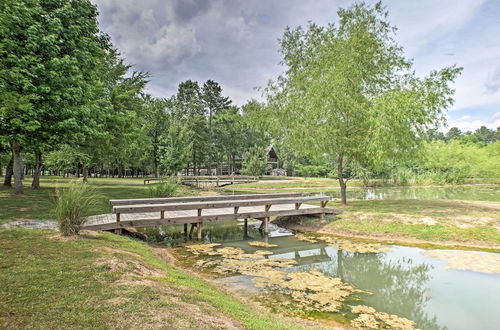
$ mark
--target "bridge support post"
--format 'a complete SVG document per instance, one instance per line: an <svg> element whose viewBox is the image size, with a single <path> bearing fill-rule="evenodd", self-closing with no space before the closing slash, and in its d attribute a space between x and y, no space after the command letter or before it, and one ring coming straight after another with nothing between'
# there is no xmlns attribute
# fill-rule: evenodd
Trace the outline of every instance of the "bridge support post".
<svg viewBox="0 0 500 330"><path fill-rule="evenodd" d="M197 225L197 236L200 241L202 238L202 232L203 222L199 222Z"/></svg>
<svg viewBox="0 0 500 330"><path fill-rule="evenodd" d="M191 223L191 226L189 234L189 238L192 238L192 233L193 235L194 228L196 225L196 223Z"/></svg>
<svg viewBox="0 0 500 330"><path fill-rule="evenodd" d="M248 220L246 217L244 220L244 238L247 238L248 236Z"/></svg>
<svg viewBox="0 0 500 330"><path fill-rule="evenodd" d="M188 234L188 224L186 223L182 226L184 226L184 231L183 229L184 235L185 236L189 235Z"/></svg>
<svg viewBox="0 0 500 330"><path fill-rule="evenodd" d="M324 209L326 206L328 202L329 201L322 201L321 203L321 207L323 210L324 212ZM320 219L323 220L325 219L325 214L323 211L320 216Z"/></svg>
<svg viewBox="0 0 500 330"><path fill-rule="evenodd" d="M115 234L121 235L122 233L122 229L120 228L116 228L114 232L115 232ZM116 213L116 221L119 226L120 223L120 213Z"/></svg>
<svg viewBox="0 0 500 330"><path fill-rule="evenodd" d="M264 222L264 226L263 231L264 229L264 234L269 234L269 225L270 217L265 217Z"/></svg>

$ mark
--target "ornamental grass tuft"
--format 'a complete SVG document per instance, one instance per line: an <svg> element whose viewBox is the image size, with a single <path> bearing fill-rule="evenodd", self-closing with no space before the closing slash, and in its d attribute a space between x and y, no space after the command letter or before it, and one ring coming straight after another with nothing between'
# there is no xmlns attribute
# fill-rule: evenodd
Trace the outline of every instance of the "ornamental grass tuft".
<svg viewBox="0 0 500 330"><path fill-rule="evenodd" d="M95 189L87 183L84 183L80 180L74 180L69 183L68 188L60 189L56 189L56 197L54 211L55 218L57 219L60 231L63 236L77 235L86 221L85 215L97 204L97 197L95 193Z"/></svg>

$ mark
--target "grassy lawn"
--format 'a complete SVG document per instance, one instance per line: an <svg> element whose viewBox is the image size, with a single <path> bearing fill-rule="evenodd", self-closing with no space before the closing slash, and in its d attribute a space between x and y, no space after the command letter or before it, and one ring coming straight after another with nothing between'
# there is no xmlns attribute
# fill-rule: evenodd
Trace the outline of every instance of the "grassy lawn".
<svg viewBox="0 0 500 330"><path fill-rule="evenodd" d="M25 194L22 196L13 196L10 189L0 186L0 220L0 224L17 219L49 219L53 218L52 211L56 188L64 188L71 179L57 177L41 177L41 190L33 190L30 186L31 179L27 177L24 182L25 186ZM110 212L109 199L137 198L147 198L149 193L149 187L144 185L142 178L132 179L128 178L124 179L116 178L92 178L88 181L95 189L99 202L89 215L108 213ZM177 195L191 195L200 193L184 186L180 186Z"/></svg>
<svg viewBox="0 0 500 330"><path fill-rule="evenodd" d="M202 279L185 273L166 263L145 243L107 233L89 234L74 238L63 238L51 231L20 229L1 229L0 237L0 328L8 329L25 328L70 328L75 329L82 328L216 328L243 327L251 329L295 328L285 320L276 318L265 312L252 310L240 301L217 289Z"/></svg>

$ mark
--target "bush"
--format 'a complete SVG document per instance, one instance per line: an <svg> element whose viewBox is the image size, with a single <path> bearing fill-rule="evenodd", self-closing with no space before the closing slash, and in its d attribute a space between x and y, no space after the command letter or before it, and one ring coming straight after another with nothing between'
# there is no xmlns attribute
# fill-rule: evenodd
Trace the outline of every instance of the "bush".
<svg viewBox="0 0 500 330"><path fill-rule="evenodd" d="M151 198L155 198L155 197L159 198L170 197L174 196L177 191L179 187L177 183L169 181L165 181L158 184L151 185L149 188L149 195Z"/></svg>
<svg viewBox="0 0 500 330"><path fill-rule="evenodd" d="M391 176L394 184L402 186L406 186L409 185L412 180L414 176L414 174L412 170L411 169L402 167L397 167L393 172Z"/></svg>
<svg viewBox="0 0 500 330"><path fill-rule="evenodd" d="M325 167L320 165L298 165L296 171L299 176L306 177L326 177L329 170Z"/></svg>
<svg viewBox="0 0 500 330"><path fill-rule="evenodd" d="M62 189L56 189L56 197L54 211L59 227L61 234L65 236L74 235L78 234L82 226L86 221L85 215L96 205L98 196L96 196L95 191L91 186L79 180L74 180L69 183L68 188Z"/></svg>
<svg viewBox="0 0 500 330"><path fill-rule="evenodd" d="M265 174L266 172L267 158L263 149L256 147L252 147L245 155L245 160L241 172L242 174L257 177Z"/></svg>

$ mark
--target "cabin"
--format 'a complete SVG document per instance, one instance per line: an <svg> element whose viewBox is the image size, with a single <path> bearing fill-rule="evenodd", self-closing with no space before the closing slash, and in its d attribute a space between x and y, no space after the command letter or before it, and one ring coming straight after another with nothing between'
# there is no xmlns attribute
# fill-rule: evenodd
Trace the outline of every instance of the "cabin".
<svg viewBox="0 0 500 330"><path fill-rule="evenodd" d="M282 165L279 158L278 154L275 149L272 145L271 145L266 148L267 165L266 168L266 175L279 176L286 176L286 170L285 170L280 166Z"/></svg>

